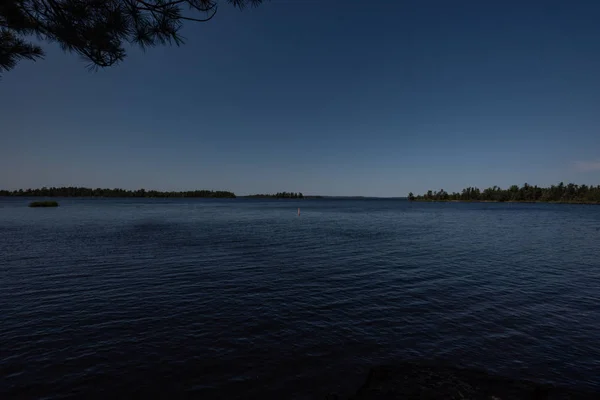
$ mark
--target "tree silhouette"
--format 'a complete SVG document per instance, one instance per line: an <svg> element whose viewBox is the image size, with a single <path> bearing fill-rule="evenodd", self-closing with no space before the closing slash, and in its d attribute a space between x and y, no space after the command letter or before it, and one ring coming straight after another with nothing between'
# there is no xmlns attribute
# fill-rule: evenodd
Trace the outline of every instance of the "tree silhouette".
<svg viewBox="0 0 600 400"><path fill-rule="evenodd" d="M600 185L596 186L579 185L571 184L565 185L561 182L558 186L553 185L548 188L544 188L536 186L532 186L526 183L521 187L517 185L513 185L504 190L497 186L494 186L481 191L477 188L471 187L464 188L461 193L454 193L450 194L442 190L433 193L430 189L425 195L414 196L411 191L408 199L420 201L492 201L503 202L507 201L518 202L551 202L574 203L600 203Z"/></svg>
<svg viewBox="0 0 600 400"><path fill-rule="evenodd" d="M185 21L206 22L214 17L218 9L218 0L10 0L0 0L0 74L13 68L22 59L36 60L44 56L41 46L26 41L27 37L33 35L42 41L58 43L65 51L77 53L90 62L89 67L109 67L121 61L126 57L125 43L136 45L142 48L168 44L182 45L184 39L178 34ZM263 0L226 0L235 7L241 9L248 5L258 6Z"/></svg>
<svg viewBox="0 0 600 400"><path fill-rule="evenodd" d="M266 198L287 199L304 199L305 197L302 193L298 192L299 193L291 192L279 192L275 194L256 194L247 196L247 197L258 198Z"/></svg>
<svg viewBox="0 0 600 400"><path fill-rule="evenodd" d="M164 192L153 190L144 190L146 189L133 190L98 188L94 189L82 187L45 187L37 189L21 189L12 191L4 190L0 190L0 196L64 197L141 197L145 198L152 197L187 197L210 198L236 198L235 193L227 191L216 191L202 190L173 192Z"/></svg>

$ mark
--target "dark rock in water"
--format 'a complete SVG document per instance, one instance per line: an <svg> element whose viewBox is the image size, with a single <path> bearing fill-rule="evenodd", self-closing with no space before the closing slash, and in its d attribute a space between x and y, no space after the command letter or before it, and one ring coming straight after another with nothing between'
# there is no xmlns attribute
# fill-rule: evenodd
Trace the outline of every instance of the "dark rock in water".
<svg viewBox="0 0 600 400"><path fill-rule="evenodd" d="M600 399L600 394L583 392L526 381L522 381L492 376L482 371L470 370L441 366L416 363L408 363L400 365L375 367L371 370L366 381L351 400L429 399L427 400L448 399L496 400L526 399L531 400L586 399Z"/></svg>
<svg viewBox="0 0 600 400"><path fill-rule="evenodd" d="M54 201L34 201L29 204L29 207L58 207L58 202Z"/></svg>

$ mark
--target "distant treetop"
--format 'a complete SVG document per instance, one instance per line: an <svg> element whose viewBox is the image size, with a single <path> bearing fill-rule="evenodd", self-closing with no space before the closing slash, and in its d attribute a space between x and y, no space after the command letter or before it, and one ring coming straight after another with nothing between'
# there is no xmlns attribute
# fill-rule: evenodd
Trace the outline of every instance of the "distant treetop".
<svg viewBox="0 0 600 400"><path fill-rule="evenodd" d="M144 189L134 190L99 188L94 189L82 187L45 187L38 189L23 189L11 191L5 190L0 190L0 196L47 197L186 197L209 198L236 198L234 192L224 191L196 190L194 191L177 191L165 192L153 190L146 190Z"/></svg>
<svg viewBox="0 0 600 400"><path fill-rule="evenodd" d="M43 57L44 53L41 47L26 40L32 34L42 41L59 43L63 50L77 53L90 63L90 67L109 67L121 61L126 57L125 43L136 45L142 48L168 44L182 45L184 39L178 34L185 21L204 22L211 20L218 11L219 0L23 0L0 0L0 74L11 69L22 59L36 60ZM227 2L240 9L248 5L258 6L263 0L227 0Z"/></svg>
<svg viewBox="0 0 600 400"><path fill-rule="evenodd" d="M274 198L295 199L303 199L304 197L303 193L297 192L298 193L292 192L279 192L275 194L257 194L248 196L246 197L261 198Z"/></svg>
<svg viewBox="0 0 600 400"><path fill-rule="evenodd" d="M449 193L442 189L438 191L429 190L426 194L415 196L412 192L408 195L409 200L424 201L489 201L506 202L510 201L515 202L552 202L575 203L600 203L600 186L577 185L570 183L566 185L562 182L557 185L553 185L547 188L530 185L526 183L521 187L513 185L506 189L502 189L496 186L482 190L475 187L470 187L463 189L461 193L454 192Z"/></svg>

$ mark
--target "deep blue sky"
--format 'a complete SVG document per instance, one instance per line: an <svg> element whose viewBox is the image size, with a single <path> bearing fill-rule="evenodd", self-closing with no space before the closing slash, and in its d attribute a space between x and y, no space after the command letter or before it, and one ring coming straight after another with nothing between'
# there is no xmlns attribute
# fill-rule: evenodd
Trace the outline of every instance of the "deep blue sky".
<svg viewBox="0 0 600 400"><path fill-rule="evenodd" d="M562 181L600 185L600 1L471 1L429 0L395 1L273 0L260 7L241 12L224 3L211 23L186 25L182 33L187 39L186 46L131 50L125 63L92 74L75 54L64 54L55 46L46 46L48 56L42 62L23 62L0 81L0 188L9 188L74 185L79 186L169 189L228 189L240 194L288 190L308 194L398 196L434 189L458 190L464 187L530 183L544 186Z"/></svg>

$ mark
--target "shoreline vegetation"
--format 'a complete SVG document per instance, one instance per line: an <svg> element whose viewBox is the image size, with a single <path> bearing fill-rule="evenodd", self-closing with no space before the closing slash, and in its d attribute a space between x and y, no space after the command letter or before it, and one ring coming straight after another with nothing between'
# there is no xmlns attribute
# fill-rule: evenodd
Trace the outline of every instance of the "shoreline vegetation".
<svg viewBox="0 0 600 400"><path fill-rule="evenodd" d="M161 191L140 189L134 190L99 188L94 189L82 187L44 187L39 189L21 189L12 191L4 190L0 190L0 196L19 197L104 197L127 198L146 198L159 197L166 198L170 197L177 198L237 198L233 192L225 191L198 190L192 191L171 191L167 192Z"/></svg>
<svg viewBox="0 0 600 400"><path fill-rule="evenodd" d="M299 193L291 192L279 192L275 194L257 194L245 196L241 196L243 197L250 198L259 198L263 199L264 198L287 199L304 199L305 197L302 193L298 192Z"/></svg>
<svg viewBox="0 0 600 400"><path fill-rule="evenodd" d="M325 197L321 196L305 196L300 192L280 192L273 194L258 194L243 196L236 196L234 192L226 191L198 190L190 191L163 191L139 189L137 190L129 190L117 188L101 188L71 187L44 187L36 189L0 190L0 197L75 197L98 198L247 198L270 199L321 199Z"/></svg>
<svg viewBox="0 0 600 400"><path fill-rule="evenodd" d="M526 183L522 186L513 185L506 189L495 186L482 190L476 187L470 187L463 189L460 193L456 192L450 193L442 189L438 191L430 190L426 193L421 195L408 194L408 201L429 202L473 202L494 203L498 202L517 203L593 204L600 204L600 186L568 184L561 183L547 187L532 186ZM311 195L307 197L300 192L280 192L273 194L258 194L239 196L230 191L197 190L189 191L163 191L139 189L135 190L129 190L117 188L55 187L44 187L36 189L0 190L0 197L74 197L97 198L234 198L261 199L309 199L342 198L354 199L367 198L362 196L351 196L339 197Z"/></svg>
<svg viewBox="0 0 600 400"><path fill-rule="evenodd" d="M507 189L503 189L497 186L481 190L475 187L469 187L464 189L459 193L457 192L449 193L442 189L438 191L429 190L426 194L416 196L411 192L408 196L408 201L433 202L507 202L532 203L600 204L600 186L587 185L565 184L562 182L557 185L553 185L549 187L544 187L532 186L526 183L523 186L513 185Z"/></svg>

